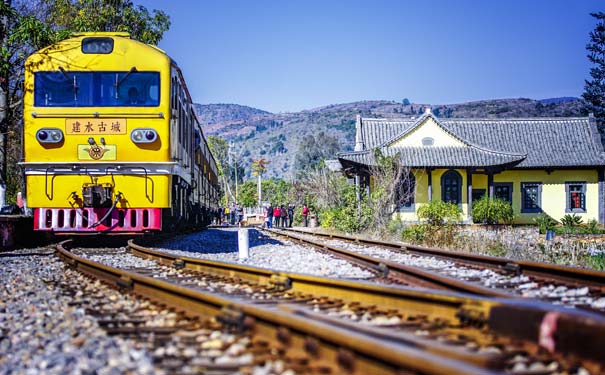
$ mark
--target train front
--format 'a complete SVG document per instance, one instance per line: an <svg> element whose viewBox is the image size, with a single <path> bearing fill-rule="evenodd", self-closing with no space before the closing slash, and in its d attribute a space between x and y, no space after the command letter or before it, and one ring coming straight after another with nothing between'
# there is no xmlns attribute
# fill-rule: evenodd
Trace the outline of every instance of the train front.
<svg viewBox="0 0 605 375"><path fill-rule="evenodd" d="M34 229L59 233L138 233L162 229L162 209L170 206L170 176L176 164L170 160L169 144L170 86L170 59L160 50L133 40L125 33L83 33L39 51L28 58L25 74L24 111L24 165L26 177L28 205L34 209Z"/></svg>

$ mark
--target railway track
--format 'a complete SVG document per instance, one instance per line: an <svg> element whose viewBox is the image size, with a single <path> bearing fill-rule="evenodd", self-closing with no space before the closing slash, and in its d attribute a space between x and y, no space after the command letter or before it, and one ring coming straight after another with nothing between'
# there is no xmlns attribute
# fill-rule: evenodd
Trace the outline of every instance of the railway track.
<svg viewBox="0 0 605 375"><path fill-rule="evenodd" d="M289 347L293 342L303 342L302 347L287 349L301 353L309 361L313 361L314 352L333 353L321 358L331 363L332 373L346 372L353 362L356 373L377 373L374 366L384 369L414 373L452 373L581 374L598 373L603 370L597 358L603 358L599 343L604 334L605 322L601 316L563 310L550 310L547 306L522 302L510 302L450 294L382 286L370 283L359 283L308 276L274 272L249 267L175 256L130 244L132 253L153 260L162 265L155 267L140 265L129 271L112 272L112 276L103 276L106 280L154 298L166 298L173 304L194 314L228 316L228 321L254 321L252 332L259 327L268 334L268 339ZM553 318L558 326L552 354L539 345L540 331ZM72 254L70 262L85 272L98 275L108 266L84 264L91 261ZM165 292L151 291L149 286L169 282L171 289L189 295L183 299ZM274 312L278 319L272 323L266 321ZM414 357L415 351L423 353L419 363ZM209 290L214 294L204 297L196 295ZM202 300L211 300L212 307L203 306ZM131 271L137 272L128 277L121 273ZM327 344L329 349L313 349ZM68 260L65 250L58 250ZM378 350L366 351L369 345ZM333 342L333 337L339 337L341 341ZM111 259L119 258L118 254L112 254ZM284 342L284 331L289 339ZM319 329L326 333L318 336ZM385 360L389 363L375 364Z"/></svg>
<svg viewBox="0 0 605 375"><path fill-rule="evenodd" d="M605 312L605 272L526 261L518 261L504 258L456 252L434 248L429 248L407 244L331 234L318 233L292 229L285 230L272 230L271 233L289 238L375 268L382 268L386 274L397 279L419 279L418 284L442 289L496 297L528 297L562 305L572 306L592 311Z"/></svg>

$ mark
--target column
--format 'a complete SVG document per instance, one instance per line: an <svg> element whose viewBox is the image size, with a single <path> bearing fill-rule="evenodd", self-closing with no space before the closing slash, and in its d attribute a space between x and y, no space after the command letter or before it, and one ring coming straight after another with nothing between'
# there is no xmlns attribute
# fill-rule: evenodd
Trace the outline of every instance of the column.
<svg viewBox="0 0 605 375"><path fill-rule="evenodd" d="M599 168L598 173L598 220L600 224L605 224L605 170Z"/></svg>
<svg viewBox="0 0 605 375"><path fill-rule="evenodd" d="M430 168L427 169L428 177L428 201L431 202L432 202L432 169Z"/></svg>
<svg viewBox="0 0 605 375"><path fill-rule="evenodd" d="M472 218L472 205L473 201L472 196L472 169L468 169L466 170L467 176L467 193L468 213L468 219Z"/></svg>
<svg viewBox="0 0 605 375"><path fill-rule="evenodd" d="M490 200L493 199L494 195L493 176L493 172L491 171L489 171L487 172L488 176L488 196Z"/></svg>

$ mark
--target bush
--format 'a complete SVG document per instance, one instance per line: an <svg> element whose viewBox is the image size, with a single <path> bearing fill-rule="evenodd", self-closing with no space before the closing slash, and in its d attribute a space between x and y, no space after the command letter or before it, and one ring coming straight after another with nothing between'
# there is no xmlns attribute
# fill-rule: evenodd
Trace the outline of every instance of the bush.
<svg viewBox="0 0 605 375"><path fill-rule="evenodd" d="M430 246L447 246L452 243L456 230L456 226L461 220L461 210L456 204L439 201L433 201L420 207L417 214L420 220L426 220L426 225L424 226L423 237L424 243Z"/></svg>
<svg viewBox="0 0 605 375"><path fill-rule="evenodd" d="M541 234L545 234L548 230L552 230L556 227L557 221L553 219L553 218L546 214L542 213L537 217L533 219L534 223L539 226L539 230Z"/></svg>
<svg viewBox="0 0 605 375"><path fill-rule="evenodd" d="M418 225L411 225L404 228L401 235L401 239L405 242L418 243L422 243L425 241L425 237L427 230L427 225L422 224Z"/></svg>
<svg viewBox="0 0 605 375"><path fill-rule="evenodd" d="M589 255L588 259L587 260L587 264L590 268L595 269L601 271L605 270L605 253L598 253L593 255Z"/></svg>
<svg viewBox="0 0 605 375"><path fill-rule="evenodd" d="M514 216L512 205L508 202L501 199L491 199L486 195L479 200L474 202L472 206L473 222L485 224L508 224L512 223Z"/></svg>
<svg viewBox="0 0 605 375"><path fill-rule="evenodd" d="M421 206L418 210L417 215L419 219L426 220L428 225L435 226L441 226L447 223L450 224L454 224L461 221L461 210L456 204L443 202L444 201L434 201Z"/></svg>
<svg viewBox="0 0 605 375"><path fill-rule="evenodd" d="M595 219L591 219L583 226L582 231L583 234L601 234L605 233L605 230L601 227L599 225L598 221Z"/></svg>
<svg viewBox="0 0 605 375"><path fill-rule="evenodd" d="M387 225L387 234L388 232L391 236L395 235L400 232L404 229L404 225L402 220L398 217L397 218L390 220Z"/></svg>
<svg viewBox="0 0 605 375"><path fill-rule="evenodd" d="M563 229L565 234L573 234L577 232L578 227L580 227L582 223L582 218L579 216L575 214L572 215L568 214L561 218L561 224L563 225Z"/></svg>

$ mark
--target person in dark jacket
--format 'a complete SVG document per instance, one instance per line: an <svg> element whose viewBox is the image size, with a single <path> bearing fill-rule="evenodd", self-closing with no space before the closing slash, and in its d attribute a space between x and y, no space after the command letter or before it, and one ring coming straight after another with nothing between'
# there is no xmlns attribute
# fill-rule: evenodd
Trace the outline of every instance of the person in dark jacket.
<svg viewBox="0 0 605 375"><path fill-rule="evenodd" d="M291 228L293 224L294 210L295 207L292 203L288 204L287 212L288 212L289 227Z"/></svg>
<svg viewBox="0 0 605 375"><path fill-rule="evenodd" d="M269 204L269 205L266 209L266 214L268 221L268 228L272 228L273 222L273 208L271 204Z"/></svg>
<svg viewBox="0 0 605 375"><path fill-rule="evenodd" d="M282 227L287 227L287 222L288 214L286 209L284 205L282 205L280 209L281 223Z"/></svg>

